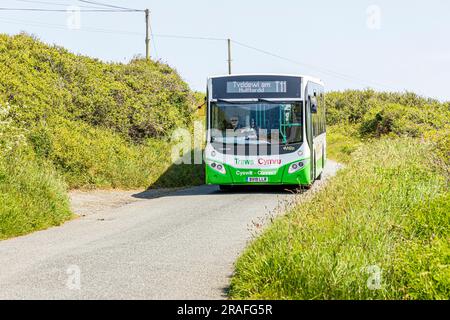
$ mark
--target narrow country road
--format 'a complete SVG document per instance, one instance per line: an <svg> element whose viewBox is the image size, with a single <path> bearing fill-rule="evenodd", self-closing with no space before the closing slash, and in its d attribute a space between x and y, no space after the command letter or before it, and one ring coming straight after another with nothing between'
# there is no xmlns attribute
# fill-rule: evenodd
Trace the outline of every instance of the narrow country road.
<svg viewBox="0 0 450 320"><path fill-rule="evenodd" d="M273 212L278 213L297 197L281 190L263 190L222 193L214 186L201 186L171 193L155 198L145 199L145 196L135 195L144 199L82 217L58 227L17 238L0 242L0 299L224 299L233 269L233 264L246 245L254 229L253 223ZM325 177L333 176L340 165L328 160ZM313 189L323 184L323 180L317 183Z"/></svg>

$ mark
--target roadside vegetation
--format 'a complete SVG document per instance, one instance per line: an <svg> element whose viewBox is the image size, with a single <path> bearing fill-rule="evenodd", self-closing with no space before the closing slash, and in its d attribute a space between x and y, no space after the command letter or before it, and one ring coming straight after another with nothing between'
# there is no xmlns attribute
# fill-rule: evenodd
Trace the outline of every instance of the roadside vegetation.
<svg viewBox="0 0 450 320"><path fill-rule="evenodd" d="M150 62L137 58L127 64L106 63L87 57L73 54L62 48L47 45L28 35L7 36L0 33L0 240L59 224L72 217L66 190L77 188L118 188L125 189L186 186L204 183L202 166L187 165L173 166L171 162L171 147L170 138L174 129L185 128L191 130L201 94L193 93L172 67L159 62Z"/></svg>
<svg viewBox="0 0 450 320"><path fill-rule="evenodd" d="M237 262L235 274L231 284L230 295L232 299L450 299L450 194L449 189L450 167L450 104L422 98L414 94L378 93L368 90L329 93L327 97L329 157L345 163L346 167L309 201L303 202L266 229L262 235L253 241Z"/></svg>

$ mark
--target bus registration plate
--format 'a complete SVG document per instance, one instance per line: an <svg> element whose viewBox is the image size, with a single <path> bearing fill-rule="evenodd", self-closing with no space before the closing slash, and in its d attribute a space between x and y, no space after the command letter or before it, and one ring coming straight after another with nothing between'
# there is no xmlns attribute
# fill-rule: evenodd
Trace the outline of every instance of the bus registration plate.
<svg viewBox="0 0 450 320"><path fill-rule="evenodd" d="M268 182L268 177L247 177L247 182L254 183L263 183Z"/></svg>

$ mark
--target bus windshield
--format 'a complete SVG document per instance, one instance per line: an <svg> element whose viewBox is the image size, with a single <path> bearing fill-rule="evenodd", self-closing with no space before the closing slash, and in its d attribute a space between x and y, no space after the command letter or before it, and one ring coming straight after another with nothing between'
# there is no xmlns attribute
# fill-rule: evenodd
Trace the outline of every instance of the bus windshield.
<svg viewBox="0 0 450 320"><path fill-rule="evenodd" d="M288 144L301 143L303 140L303 113L302 115L303 106L301 102L289 103L267 103L263 102L259 103L232 103L218 102L211 104L211 142L238 144Z"/></svg>

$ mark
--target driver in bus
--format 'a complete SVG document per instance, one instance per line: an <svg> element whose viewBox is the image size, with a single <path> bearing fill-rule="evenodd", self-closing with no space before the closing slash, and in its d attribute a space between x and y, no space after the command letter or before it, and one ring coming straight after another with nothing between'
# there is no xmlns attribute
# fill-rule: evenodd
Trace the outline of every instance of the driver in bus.
<svg viewBox="0 0 450 320"><path fill-rule="evenodd" d="M230 120L231 125L233 130L236 131L236 130L241 128L239 121L239 118L237 117L231 117Z"/></svg>

